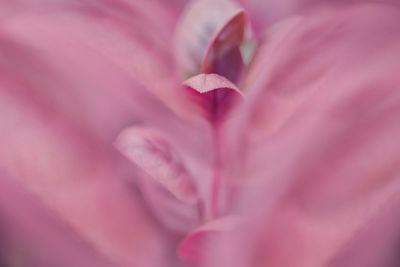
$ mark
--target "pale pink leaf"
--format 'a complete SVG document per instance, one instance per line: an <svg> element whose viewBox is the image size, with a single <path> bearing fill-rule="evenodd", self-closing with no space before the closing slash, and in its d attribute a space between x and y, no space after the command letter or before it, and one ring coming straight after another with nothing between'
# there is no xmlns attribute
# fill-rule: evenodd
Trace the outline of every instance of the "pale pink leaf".
<svg viewBox="0 0 400 267"><path fill-rule="evenodd" d="M140 167L155 180L165 187L168 191L181 201L189 203L195 203L197 199L196 187L192 178L180 158L167 141L156 132L147 128L135 127L131 127L121 133L116 142L116 147L129 159Z"/></svg>

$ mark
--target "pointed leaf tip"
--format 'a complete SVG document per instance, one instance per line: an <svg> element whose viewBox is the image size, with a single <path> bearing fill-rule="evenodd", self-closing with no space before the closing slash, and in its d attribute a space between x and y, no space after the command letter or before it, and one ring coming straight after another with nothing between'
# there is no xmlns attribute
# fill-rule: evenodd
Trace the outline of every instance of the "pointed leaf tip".
<svg viewBox="0 0 400 267"><path fill-rule="evenodd" d="M231 82L227 79L217 74L199 74L185 81L183 85L187 90L189 98L198 108L202 114L204 116L213 123L221 122L226 117L233 107L243 96L239 89Z"/></svg>
<svg viewBox="0 0 400 267"><path fill-rule="evenodd" d="M229 232L233 231L242 225L246 223L246 219L242 217L238 216L225 216L212 221L198 228L187 236L181 243L178 249L178 253L181 258L187 260L191 261L195 261L199 259L203 254L205 249L207 249L207 243L212 241L213 238L217 238L224 234L229 234Z"/></svg>

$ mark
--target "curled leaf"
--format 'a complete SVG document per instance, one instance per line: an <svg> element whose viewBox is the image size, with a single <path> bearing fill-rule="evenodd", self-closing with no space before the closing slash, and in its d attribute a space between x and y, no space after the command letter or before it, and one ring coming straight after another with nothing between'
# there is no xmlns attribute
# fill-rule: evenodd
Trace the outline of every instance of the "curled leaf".
<svg viewBox="0 0 400 267"><path fill-rule="evenodd" d="M244 13L239 7L231 1L227 0L206 0L202 1L194 1L187 6L177 26L175 34L175 54L179 69L185 78L198 74L201 70L204 57L209 47L211 42L218 41L219 44L229 44L226 42L236 43L236 40L242 38L240 31L236 30L241 27L241 15L237 18L238 14ZM227 39L224 37L230 37Z"/></svg>
<svg viewBox="0 0 400 267"><path fill-rule="evenodd" d="M241 53L240 47L243 41L245 32L246 18L244 11L240 10L223 26L221 30L216 33L208 45L203 59L201 72L206 73L216 73L226 77L235 83L239 80L244 69L244 62Z"/></svg>
<svg viewBox="0 0 400 267"><path fill-rule="evenodd" d="M224 119L238 100L242 98L242 94L238 88L231 82L227 79L217 74L200 74L185 81L183 85L186 88L191 101L196 104L200 111L207 119L213 123L217 123Z"/></svg>
<svg viewBox="0 0 400 267"><path fill-rule="evenodd" d="M207 243L212 241L212 239L235 230L238 227L245 223L245 219L241 217L237 216L226 216L228 217L223 217L210 222L200 227L193 232L188 235L182 242L179 247L178 252L179 256L183 259L190 260L196 260L201 257L203 249L207 249L206 248Z"/></svg>
<svg viewBox="0 0 400 267"><path fill-rule="evenodd" d="M140 167L155 180L164 187L179 200L191 204L197 202L197 196L196 187L190 175L182 162L176 153L172 149L168 142L156 132L147 128L137 127L132 127L123 131L117 139L116 146L121 152L124 155Z"/></svg>

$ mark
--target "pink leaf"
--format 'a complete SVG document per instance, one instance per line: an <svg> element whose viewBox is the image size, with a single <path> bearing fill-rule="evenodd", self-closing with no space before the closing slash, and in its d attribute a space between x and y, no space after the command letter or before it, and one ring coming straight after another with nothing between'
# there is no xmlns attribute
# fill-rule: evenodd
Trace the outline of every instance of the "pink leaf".
<svg viewBox="0 0 400 267"><path fill-rule="evenodd" d="M235 83L239 80L244 69L244 63L239 49L244 37L246 21L246 17L244 11L238 11L223 27L221 30L216 33L207 47L205 55L202 64L202 73L216 73L226 77Z"/></svg>
<svg viewBox="0 0 400 267"><path fill-rule="evenodd" d="M116 142L117 148L128 158L140 167L155 180L163 186L178 199L184 202L191 203L195 203L197 199L196 187L185 167L182 162L166 140L157 134L156 132L149 129L137 127L132 127L122 132Z"/></svg>
<svg viewBox="0 0 400 267"><path fill-rule="evenodd" d="M242 93L240 91L235 85L225 78L216 74L200 74L185 81L184 86L189 89L189 94L192 101L200 107L201 113L212 122L216 123L223 119L236 103L242 97Z"/></svg>
<svg viewBox="0 0 400 267"><path fill-rule="evenodd" d="M234 230L241 225L245 223L244 219L238 216L228 216L226 217L220 218L210 222L200 227L193 232L188 235L182 242L178 250L179 256L184 259L191 260L196 260L201 257L203 248L204 250L208 242L222 234L228 233Z"/></svg>
<svg viewBox="0 0 400 267"><path fill-rule="evenodd" d="M182 74L186 78L194 75L200 73L202 63L207 49L212 41L222 37L226 34L228 29L233 31L234 34L227 35L230 37L234 36L233 41L239 38L241 34L238 34L237 27L231 27L237 25L241 20L236 17L243 12L236 4L228 0L223 0L219 1L213 0L206 0L204 1L194 1L186 7L181 19L177 26L175 34L175 52L178 65Z"/></svg>

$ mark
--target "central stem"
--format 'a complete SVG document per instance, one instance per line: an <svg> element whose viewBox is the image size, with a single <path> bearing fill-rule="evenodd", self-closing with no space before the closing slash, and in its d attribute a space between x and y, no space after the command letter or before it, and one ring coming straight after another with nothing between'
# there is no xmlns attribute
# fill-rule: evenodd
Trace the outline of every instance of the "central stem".
<svg viewBox="0 0 400 267"><path fill-rule="evenodd" d="M212 132L213 136L214 148L213 171L211 193L211 216L216 219L219 215L220 198L219 200L221 182L221 171L222 155L222 151L221 138L220 129L217 125L213 125Z"/></svg>

